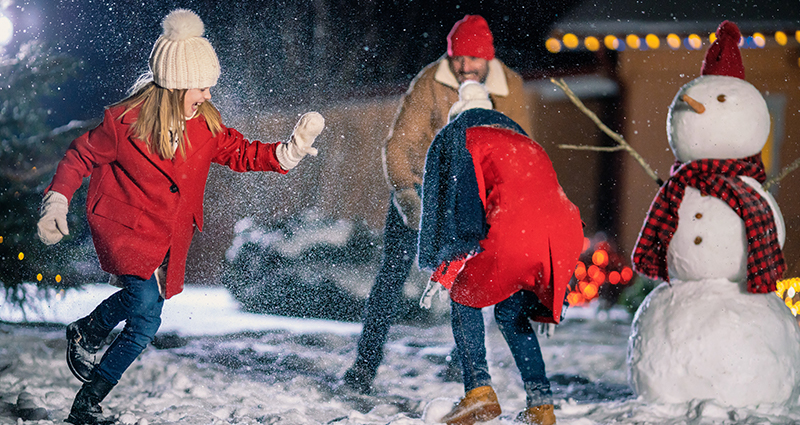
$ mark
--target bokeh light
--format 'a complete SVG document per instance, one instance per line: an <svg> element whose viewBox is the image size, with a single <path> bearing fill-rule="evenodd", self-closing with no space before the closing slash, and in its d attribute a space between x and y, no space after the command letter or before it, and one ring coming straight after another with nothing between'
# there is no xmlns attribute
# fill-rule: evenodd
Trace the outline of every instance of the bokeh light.
<svg viewBox="0 0 800 425"><path fill-rule="evenodd" d="M579 45L579 41L578 37L574 34L570 33L566 33L562 39L564 46L568 48L569 49L576 49Z"/></svg>
<svg viewBox="0 0 800 425"><path fill-rule="evenodd" d="M681 44L681 40L679 36L677 34L671 33L666 38L668 46L673 49L677 49L680 48Z"/></svg>
<svg viewBox="0 0 800 425"><path fill-rule="evenodd" d="M554 38L548 38L546 41L545 46L547 50L551 53L557 53L561 51L561 42L558 40Z"/></svg>
<svg viewBox="0 0 800 425"><path fill-rule="evenodd" d="M612 35L608 35L604 37L604 44L607 49L612 50L616 50L619 46L619 40L614 36Z"/></svg>
<svg viewBox="0 0 800 425"><path fill-rule="evenodd" d="M24 258L24 253L22 252L21 251L18 255L18 259L21 260L25 259Z"/></svg>
<svg viewBox="0 0 800 425"><path fill-rule="evenodd" d="M786 34L782 31L777 31L775 34L775 39L778 44L782 46L786 45L788 41L788 38Z"/></svg>
<svg viewBox="0 0 800 425"><path fill-rule="evenodd" d="M599 50L600 46L600 42L597 38L593 36L589 36L584 40L584 44L586 48L590 51L595 51Z"/></svg>
<svg viewBox="0 0 800 425"><path fill-rule="evenodd" d="M10 42L14 32L13 25L10 19L1 13L0 14L0 46L4 46Z"/></svg>
<svg viewBox="0 0 800 425"><path fill-rule="evenodd" d="M647 45L650 49L658 49L660 46L660 41L658 37L654 34L649 34L645 37L645 41Z"/></svg>
<svg viewBox="0 0 800 425"><path fill-rule="evenodd" d="M752 37L754 43L758 48L762 48L765 47L766 41L766 40L765 36L761 33L755 32Z"/></svg>
<svg viewBox="0 0 800 425"><path fill-rule="evenodd" d="M637 35L633 34L629 34L626 38L626 44L632 48L635 49L639 49L641 46L641 41L639 37Z"/></svg>

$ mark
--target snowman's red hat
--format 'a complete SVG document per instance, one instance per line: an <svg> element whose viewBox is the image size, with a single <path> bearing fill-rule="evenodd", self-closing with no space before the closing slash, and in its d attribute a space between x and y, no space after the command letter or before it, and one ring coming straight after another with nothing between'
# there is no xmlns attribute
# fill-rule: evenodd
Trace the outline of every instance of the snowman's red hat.
<svg viewBox="0 0 800 425"><path fill-rule="evenodd" d="M741 79L745 79L744 68L740 52L738 47L741 36L740 32L736 24L726 20L721 23L716 31L717 38L707 51L701 70L701 75L718 75L736 77Z"/></svg>

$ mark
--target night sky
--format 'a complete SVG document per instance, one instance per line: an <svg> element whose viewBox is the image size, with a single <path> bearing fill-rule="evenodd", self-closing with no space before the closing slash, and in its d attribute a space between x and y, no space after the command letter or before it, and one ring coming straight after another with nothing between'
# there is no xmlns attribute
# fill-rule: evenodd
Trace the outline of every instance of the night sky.
<svg viewBox="0 0 800 425"><path fill-rule="evenodd" d="M381 94L402 92L416 73L445 52L447 34L454 23L466 14L480 14L486 18L494 34L499 58L525 75L550 66L542 42L554 20L577 0L557 2L471 1L439 1L433 9L428 2L409 0L398 1L296 0L268 2L254 1L219 2L206 0L121 2L85 0L64 1L10 0L10 5L0 11L11 18L16 32L6 51L11 52L24 40L37 39L58 47L60 51L81 59L83 64L79 79L61 86L59 98L51 101L53 125L61 125L71 119L98 118L103 107L121 99L139 75L147 70L147 60L153 44L162 31L161 20L172 9L182 7L191 9L200 15L206 26L206 35L217 50L223 71L214 96L228 100L225 108L289 109L308 104Z"/></svg>

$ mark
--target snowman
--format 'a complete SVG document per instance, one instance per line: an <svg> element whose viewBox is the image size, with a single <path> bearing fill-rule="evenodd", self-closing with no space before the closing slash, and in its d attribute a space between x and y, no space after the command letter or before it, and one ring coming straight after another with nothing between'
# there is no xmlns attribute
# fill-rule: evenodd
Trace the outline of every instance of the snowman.
<svg viewBox="0 0 800 425"><path fill-rule="evenodd" d="M717 39L707 51L700 76L681 87L670 106L667 125L669 144L677 160L667 181L660 189L648 213L633 254L634 266L639 273L665 281L648 295L634 317L628 345L628 378L636 394L646 402L670 404L709 399L722 406L740 407L766 405L795 406L800 394L800 328L783 300L771 293L786 268L781 249L785 240L784 220L773 197L760 186L765 178L760 153L769 135L770 119L765 100L754 86L744 80L744 71L738 46L740 34L736 25L725 20L717 30Z"/></svg>

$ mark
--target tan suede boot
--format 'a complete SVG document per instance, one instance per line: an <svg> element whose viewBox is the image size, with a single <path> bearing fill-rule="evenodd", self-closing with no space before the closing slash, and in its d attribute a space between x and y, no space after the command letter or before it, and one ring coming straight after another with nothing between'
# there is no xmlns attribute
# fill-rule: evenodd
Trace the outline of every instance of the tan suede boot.
<svg viewBox="0 0 800 425"><path fill-rule="evenodd" d="M498 402L496 394L491 386L483 386L474 389L467 392L464 398L455 406L453 410L443 417L440 421L450 425L471 425L477 422L487 421L493 419L501 414L501 408Z"/></svg>
<svg viewBox="0 0 800 425"><path fill-rule="evenodd" d="M529 425L552 425L556 424L556 418L554 412L554 405L548 404L528 408L520 413L517 417L517 421Z"/></svg>

